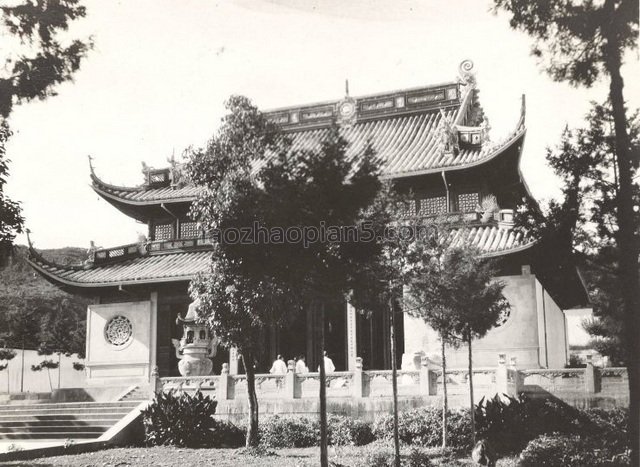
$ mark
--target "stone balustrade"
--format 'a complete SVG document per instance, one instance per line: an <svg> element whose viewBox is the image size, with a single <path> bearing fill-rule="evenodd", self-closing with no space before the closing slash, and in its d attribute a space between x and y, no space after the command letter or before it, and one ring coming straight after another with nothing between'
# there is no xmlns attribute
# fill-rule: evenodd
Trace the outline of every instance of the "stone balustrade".
<svg viewBox="0 0 640 467"><path fill-rule="evenodd" d="M596 368L588 361L586 368L570 369L517 369L515 357L507 363L506 355L500 353L497 367L474 369L474 390L477 399L502 394L514 397L523 392L536 397L552 395L561 398L570 394L574 399L577 394L584 400L595 397L612 397L619 401L624 398L627 388L627 374L625 368ZM392 370L362 370L362 359L357 357L354 371L343 371L326 374L327 398L340 399L373 400L377 398L387 398L392 396ZM170 377L159 378L154 374L155 383L151 386L157 391L179 390L192 392L198 390L213 396L219 401L246 400L246 375L230 375L228 364L224 364L220 376ZM267 400L306 400L319 397L319 373L313 372L302 374L295 373L294 361L288 361L288 373L282 375L256 374L256 390L259 398ZM399 397L441 397L443 377L441 369L423 356L419 370L399 370L397 374ZM468 395L468 369L449 369L446 374L448 392L452 397ZM621 402L615 405L625 405Z"/></svg>

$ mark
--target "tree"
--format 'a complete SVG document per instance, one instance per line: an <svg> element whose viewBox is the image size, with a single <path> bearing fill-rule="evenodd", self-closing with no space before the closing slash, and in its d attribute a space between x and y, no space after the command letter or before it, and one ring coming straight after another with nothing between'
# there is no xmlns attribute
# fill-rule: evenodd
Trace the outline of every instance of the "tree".
<svg viewBox="0 0 640 467"><path fill-rule="evenodd" d="M84 327L74 318L71 303L67 300L62 300L41 319L38 335L40 343L38 349L38 354L48 356L53 354L57 354L58 360L55 367L50 364L51 360L44 360L39 366L48 370L58 368L58 380L57 385L59 390L61 383L61 357L63 354L67 356L74 354L78 354L79 358L83 356L85 339Z"/></svg>
<svg viewBox="0 0 640 467"><path fill-rule="evenodd" d="M511 16L510 25L525 32L534 38L533 55L545 60L544 65L547 71L554 80L567 81L571 84L589 87L603 74L609 78L609 100L614 129L613 133L615 144L613 165L617 174L617 190L613 201L616 211L617 230L615 236L617 247L616 276L621 295L624 320L624 333L623 337L629 377L630 403L630 422L628 432L631 450L631 464L640 464L640 401L634 396L640 389L640 365L636 358L640 353L640 317L637 312L640 300L639 274L637 265L640 246L634 215L634 183L633 173L638 163L638 153L632 148L629 134L624 95L624 84L621 69L625 53L637 47L639 15L637 2L633 0L605 0L601 2L572 0L494 0L496 9L508 12Z"/></svg>
<svg viewBox="0 0 640 467"><path fill-rule="evenodd" d="M41 371L45 368L47 371L48 379L50 387L50 391L53 391L53 388L51 379L50 370L55 369L59 369L60 362L55 362L51 359L46 359L35 365L31 365L31 370L37 372ZM58 388L59 390L59 385Z"/></svg>
<svg viewBox="0 0 640 467"><path fill-rule="evenodd" d="M286 246L290 253L286 256L291 277L305 302L319 304L320 317L319 322L319 351L321 466L328 466L326 404L326 379L323 355L324 341L325 306L332 301L348 299L361 310L366 310L367 301L359 302L353 294L369 276L369 272L377 262L381 250L373 219L377 214L369 211L381 188L378 176L378 165L372 149L368 146L361 152L347 156L348 143L341 136L340 128L333 126L317 152L302 152L294 154L291 161L293 170L282 171L273 181L278 185L289 186L296 197L287 199L288 208L280 214L282 224L290 227L301 226L321 232L326 225L326 238L306 244L294 242Z"/></svg>
<svg viewBox="0 0 640 467"><path fill-rule="evenodd" d="M452 336L456 336L468 346L468 363L471 424L473 436L473 443L475 444L475 407L473 387L472 340L483 337L497 322L501 314L509 308L509 304L502 294L504 283L495 280L497 273L495 266L490 260L483 259L475 249L466 246L447 248L441 259L440 278L437 283L440 297L439 301L446 304L448 316L452 323Z"/></svg>
<svg viewBox="0 0 640 467"><path fill-rule="evenodd" d="M442 434L442 448L447 446L448 407L446 346L458 347L460 343L459 336L455 334L455 323L452 319L453 313L448 295L449 279L447 273L444 269L448 245L446 241L452 227L446 219L435 219L427 224L429 228L425 233L417 238L414 253L411 258L416 262L411 272L410 281L410 293L408 297L410 315L423 319L439 335L441 347L442 377L443 385Z"/></svg>
<svg viewBox="0 0 640 467"><path fill-rule="evenodd" d="M188 155L187 171L191 179L198 185L206 187L204 192L193 204L191 215L200 222L204 230L218 236L212 255L210 272L200 276L191 283L190 290L193 297L200 299L199 314L219 337L224 345L236 347L242 358L246 373L250 420L246 441L248 447L258 445L258 402L255 387L254 358L261 353L259 335L269 327L282 325L297 307L296 290L290 287L290 283L280 279L286 259L278 257L280 248L268 241L252 243L226 240L223 235L230 232L238 233L255 227L255 223L262 221L274 226L272 215L283 207L284 200L272 195L265 181L275 166L266 162L270 152L287 152L287 141L278 138L278 130L244 97L232 96L226 104L229 113L225 116L217 133L210 141L205 149L191 151ZM271 273L274 266L280 267L280 275ZM257 175L253 170L256 165L264 167Z"/></svg>
<svg viewBox="0 0 640 467"><path fill-rule="evenodd" d="M10 252L9 248L16 234L22 232L23 222L19 203L11 200L4 193L4 187L8 173L8 161L6 157L6 143L11 134L10 128L7 120L15 104L38 99L42 100L56 94L56 86L71 79L92 45L91 40L74 39L65 44L61 42L62 32L66 32L71 21L85 16L87 10L76 0L28 0L9 6L1 6L2 22L6 33L3 41L12 46L5 49L14 51L2 57L4 74L0 74L0 265Z"/></svg>
<svg viewBox="0 0 640 467"><path fill-rule="evenodd" d="M0 363L0 371L7 369L7 393L10 394L10 381L8 371L9 361L16 357L16 353L13 349L9 349L5 347L0 349L0 361L6 363Z"/></svg>

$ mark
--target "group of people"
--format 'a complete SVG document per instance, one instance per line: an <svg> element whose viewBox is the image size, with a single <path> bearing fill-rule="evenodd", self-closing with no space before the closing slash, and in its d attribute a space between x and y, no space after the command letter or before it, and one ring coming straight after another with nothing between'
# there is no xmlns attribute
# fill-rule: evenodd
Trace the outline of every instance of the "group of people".
<svg viewBox="0 0 640 467"><path fill-rule="evenodd" d="M282 356L279 353L270 370L270 374L286 374L288 371L287 365ZM297 357L294 370L298 374L305 374L309 372L309 370L306 364L306 360L304 354ZM335 372L335 366L332 360L328 355L326 351L324 351L324 357L325 373L331 373Z"/></svg>

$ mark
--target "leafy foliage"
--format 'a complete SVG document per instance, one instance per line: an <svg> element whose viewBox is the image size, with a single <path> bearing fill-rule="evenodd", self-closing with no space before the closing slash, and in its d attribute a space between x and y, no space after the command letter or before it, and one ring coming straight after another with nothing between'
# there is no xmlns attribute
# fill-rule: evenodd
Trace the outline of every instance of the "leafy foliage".
<svg viewBox="0 0 640 467"><path fill-rule="evenodd" d="M6 144L11 134L7 121L0 120L0 266L6 263L6 259L11 252L10 248L15 235L22 232L24 220L21 214L20 204L8 198L4 192L4 187L7 181L9 160L6 157Z"/></svg>
<svg viewBox="0 0 640 467"><path fill-rule="evenodd" d="M408 444L429 447L436 447L442 445L442 419L440 409L429 407L399 413L399 435L402 442ZM472 439L468 411L462 410L454 410L449 412L447 419L449 425L447 430L451 445L460 450L469 449L472 444ZM384 415L376 419L373 426L373 432L376 439L392 439L393 433L393 417L389 415Z"/></svg>
<svg viewBox="0 0 640 467"><path fill-rule="evenodd" d="M529 399L524 394L517 398L497 395L490 399L482 399L476 407L477 432L480 437L488 439L499 454L506 454L519 452L532 440L542 435L558 434L597 437L613 448L623 452L627 445L625 436L628 419L628 409L596 409L580 410L556 400L544 399Z"/></svg>
<svg viewBox="0 0 640 467"><path fill-rule="evenodd" d="M608 71L605 66L610 51L612 35L616 37L616 45L622 49L632 49L637 47L638 25L638 16L637 3L633 1L619 0L605 2L566 0L494 0L496 10L502 9L511 15L510 24L512 28L524 31L535 40L531 54L541 59L546 59L544 66L546 70L556 81L568 81L572 84L590 86L604 73Z"/></svg>
<svg viewBox="0 0 640 467"><path fill-rule="evenodd" d="M149 406L142 411L143 421L145 432L145 441L150 445L171 445L183 447L200 447L211 446L215 437L212 431L218 427L226 427L226 425L218 423L212 418L215 413L217 402L205 396L199 391L192 396L187 393L167 392L159 392Z"/></svg>
<svg viewBox="0 0 640 467"><path fill-rule="evenodd" d="M628 451L620 451L604 443L598 438L585 438L575 435L559 435L543 435L531 441L519 456L519 465L523 467L537 467L541 466L558 467L580 467L603 466L618 467L631 466Z"/></svg>
<svg viewBox="0 0 640 467"><path fill-rule="evenodd" d="M70 22L82 18L86 15L86 8L77 0L61 0L55 1L29 0L1 7L2 13L2 22L5 28L17 41L15 54L4 57L6 74L0 77L0 116L5 118L9 116L15 102L29 101L33 99L44 99L55 94L55 85L71 80L92 45L91 39L73 39L64 44L60 41L68 31Z"/></svg>

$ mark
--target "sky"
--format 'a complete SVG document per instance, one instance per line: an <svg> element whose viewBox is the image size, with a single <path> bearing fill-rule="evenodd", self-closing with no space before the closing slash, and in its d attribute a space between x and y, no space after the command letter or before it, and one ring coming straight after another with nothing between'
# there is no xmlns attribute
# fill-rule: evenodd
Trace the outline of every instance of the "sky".
<svg viewBox="0 0 640 467"><path fill-rule="evenodd" d="M459 63L468 58L474 62L481 102L492 126L492 139L499 139L514 128L519 114L521 94L527 94L527 133L521 165L524 176L535 197L542 200L559 195L558 182L545 164L545 147L556 144L565 125L580 125L591 100L604 101L607 88L603 81L590 89L577 89L550 80L530 54L531 38L509 29L507 16L492 14L490 0L240 0L125 1L85 0L88 16L75 24L70 34L93 37L95 45L72 82L57 87L58 96L17 106L9 121L14 132L6 150L11 161L7 194L20 202L36 248L87 247L91 239L104 248L137 241L137 232L146 232L146 227L124 216L91 190L87 155L92 155L97 175L116 186L142 184L141 161L156 167L165 166L172 153L179 157L187 146L202 146L214 133L224 112L224 101L232 94L246 95L262 109L342 99L347 78L351 95L356 96L457 80ZM623 71L626 82L626 96L632 107L640 104L640 90L630 79L640 71L637 54L633 53ZM19 235L16 243L26 244L26 236Z"/></svg>

